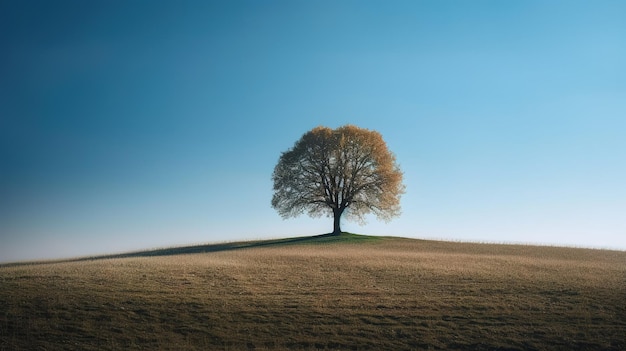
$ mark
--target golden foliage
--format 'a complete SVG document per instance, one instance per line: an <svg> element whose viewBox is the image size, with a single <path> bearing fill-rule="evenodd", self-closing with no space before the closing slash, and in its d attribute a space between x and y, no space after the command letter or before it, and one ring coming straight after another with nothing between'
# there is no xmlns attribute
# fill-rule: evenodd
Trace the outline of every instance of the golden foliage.
<svg viewBox="0 0 626 351"><path fill-rule="evenodd" d="M335 129L319 126L304 134L292 148L282 154L273 174L274 190L272 205L284 218L296 216L306 211L310 216L334 215L337 223L340 216L344 213L352 219L363 220L365 214L374 213L379 219L388 220L400 213L400 197L404 190L402 182L402 173L396 163L395 157L388 149L380 133L351 125L347 125Z"/></svg>

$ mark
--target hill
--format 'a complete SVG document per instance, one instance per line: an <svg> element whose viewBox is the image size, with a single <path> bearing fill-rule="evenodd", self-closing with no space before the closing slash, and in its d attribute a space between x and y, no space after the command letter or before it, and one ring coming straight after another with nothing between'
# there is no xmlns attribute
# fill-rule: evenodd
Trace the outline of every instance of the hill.
<svg viewBox="0 0 626 351"><path fill-rule="evenodd" d="M468 349L483 350L622 350L626 348L626 252L549 247L455 243L345 234L338 237L323 236L166 249L69 261L0 266L0 350L110 350L129 349L172 350L282 350L286 349L405 350Z"/></svg>

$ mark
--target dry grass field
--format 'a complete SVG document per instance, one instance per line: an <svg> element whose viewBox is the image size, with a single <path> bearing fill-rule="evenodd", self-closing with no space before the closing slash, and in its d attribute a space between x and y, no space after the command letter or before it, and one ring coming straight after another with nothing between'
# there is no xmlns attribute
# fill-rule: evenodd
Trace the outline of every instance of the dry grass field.
<svg viewBox="0 0 626 351"><path fill-rule="evenodd" d="M546 247L452 243L394 238L377 238L346 235L339 238L320 238L291 242L232 246L204 253L173 254L127 255L123 257L33 264L0 266L0 350L281 350L286 349L325 350L626 350L626 252Z"/></svg>

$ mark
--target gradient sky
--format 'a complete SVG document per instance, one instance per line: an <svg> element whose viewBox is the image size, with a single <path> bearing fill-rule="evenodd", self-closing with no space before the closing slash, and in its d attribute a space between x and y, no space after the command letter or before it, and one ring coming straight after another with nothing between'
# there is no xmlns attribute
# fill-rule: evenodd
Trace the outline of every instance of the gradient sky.
<svg viewBox="0 0 626 351"><path fill-rule="evenodd" d="M402 199L403 215L386 224L372 217L364 227L344 220L342 229L357 233L466 241L515 242L626 249L626 2L622 1L201 1L60 1L8 0L0 4L0 262L77 256L197 243L296 236L331 232L330 218L283 220L270 206L272 191L271 175L278 158L305 132L318 125L337 127L348 123L380 131L404 172L407 190Z"/></svg>

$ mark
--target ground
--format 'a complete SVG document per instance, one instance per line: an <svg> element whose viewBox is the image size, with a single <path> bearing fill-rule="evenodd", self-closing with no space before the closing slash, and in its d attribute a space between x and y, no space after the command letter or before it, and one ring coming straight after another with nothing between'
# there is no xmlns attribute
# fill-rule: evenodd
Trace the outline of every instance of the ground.
<svg viewBox="0 0 626 351"><path fill-rule="evenodd" d="M266 242L238 243L162 250L74 261L0 266L0 350L101 350L138 349L161 350L282 350L286 349L407 350L467 349L482 350L626 350L626 252L549 247L473 244L345 235L337 237L300 238Z"/></svg>

